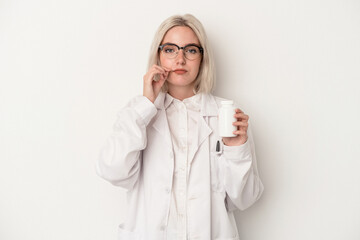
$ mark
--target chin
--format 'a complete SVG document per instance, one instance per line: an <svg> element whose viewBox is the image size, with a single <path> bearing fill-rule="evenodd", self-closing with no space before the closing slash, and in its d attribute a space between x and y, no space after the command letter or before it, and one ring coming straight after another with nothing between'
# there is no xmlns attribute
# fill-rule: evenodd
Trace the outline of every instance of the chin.
<svg viewBox="0 0 360 240"><path fill-rule="evenodd" d="M170 85L177 86L181 86L183 87L188 86L192 84L192 81L184 81L178 80L180 81L168 81L169 86Z"/></svg>
<svg viewBox="0 0 360 240"><path fill-rule="evenodd" d="M186 78L180 77L174 77L176 78L172 78L167 80L170 84L180 86L186 86L191 84L195 81L194 80L190 80Z"/></svg>

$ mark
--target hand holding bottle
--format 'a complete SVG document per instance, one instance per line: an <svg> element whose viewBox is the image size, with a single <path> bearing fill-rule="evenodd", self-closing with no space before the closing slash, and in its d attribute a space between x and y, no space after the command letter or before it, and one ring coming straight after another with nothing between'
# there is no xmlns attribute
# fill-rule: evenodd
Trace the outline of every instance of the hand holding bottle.
<svg viewBox="0 0 360 240"><path fill-rule="evenodd" d="M236 130L232 132L235 136L233 137L223 137L222 139L224 144L228 146L236 146L244 144L247 141L248 137L247 133L249 116L247 115L242 111L238 108L236 108L233 115L236 121L231 124L236 127Z"/></svg>

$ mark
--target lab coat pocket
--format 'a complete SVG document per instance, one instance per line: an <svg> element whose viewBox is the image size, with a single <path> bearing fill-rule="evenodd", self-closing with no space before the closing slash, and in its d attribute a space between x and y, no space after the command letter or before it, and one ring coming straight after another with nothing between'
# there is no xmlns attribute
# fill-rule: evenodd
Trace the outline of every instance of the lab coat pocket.
<svg viewBox="0 0 360 240"><path fill-rule="evenodd" d="M216 192L220 192L223 193L224 191L223 176L220 162L218 161L221 161L220 155L221 156L218 152L211 152L211 163L210 161L211 167L210 165L211 173L211 182L212 190Z"/></svg>
<svg viewBox="0 0 360 240"><path fill-rule="evenodd" d="M123 224L120 224L118 228L118 240L141 240L140 234L138 233L126 230L124 228Z"/></svg>

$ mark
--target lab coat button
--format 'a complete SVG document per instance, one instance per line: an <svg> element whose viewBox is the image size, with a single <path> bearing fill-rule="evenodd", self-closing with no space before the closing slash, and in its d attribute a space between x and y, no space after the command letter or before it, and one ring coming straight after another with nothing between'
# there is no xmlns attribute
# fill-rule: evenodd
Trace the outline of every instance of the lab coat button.
<svg viewBox="0 0 360 240"><path fill-rule="evenodd" d="M165 189L166 193L170 193L170 189L168 188Z"/></svg>
<svg viewBox="0 0 360 240"><path fill-rule="evenodd" d="M166 228L166 226L162 225L160 228L161 231L164 231Z"/></svg>

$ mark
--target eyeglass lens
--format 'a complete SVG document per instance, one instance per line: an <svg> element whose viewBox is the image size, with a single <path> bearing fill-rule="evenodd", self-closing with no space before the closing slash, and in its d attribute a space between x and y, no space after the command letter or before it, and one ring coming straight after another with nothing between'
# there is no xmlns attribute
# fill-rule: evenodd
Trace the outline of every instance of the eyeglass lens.
<svg viewBox="0 0 360 240"><path fill-rule="evenodd" d="M183 50L186 59L187 58L189 60L194 60L200 57L201 55L200 49L198 47L190 45L191 46L186 46ZM175 45L165 45L162 49L163 54L168 58L175 58L178 54L179 52L179 48Z"/></svg>

